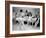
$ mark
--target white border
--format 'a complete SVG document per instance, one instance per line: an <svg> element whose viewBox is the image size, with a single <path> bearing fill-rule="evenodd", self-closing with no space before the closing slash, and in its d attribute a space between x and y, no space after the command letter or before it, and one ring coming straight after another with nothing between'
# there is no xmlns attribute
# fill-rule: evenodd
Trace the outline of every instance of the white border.
<svg viewBox="0 0 46 38"><path fill-rule="evenodd" d="M42 14L43 16L42 10L42 6L30 5L22 5L14 4L10 4L10 34L14 34L25 33L33 33L42 32ZM35 8L40 8L40 30L36 30L24 31L12 31L12 7L24 7Z"/></svg>

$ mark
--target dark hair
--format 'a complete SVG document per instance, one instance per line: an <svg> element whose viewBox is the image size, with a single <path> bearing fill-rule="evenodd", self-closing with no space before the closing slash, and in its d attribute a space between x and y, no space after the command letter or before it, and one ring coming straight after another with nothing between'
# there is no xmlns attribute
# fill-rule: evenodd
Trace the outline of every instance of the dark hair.
<svg viewBox="0 0 46 38"><path fill-rule="evenodd" d="M26 9L26 14L28 12Z"/></svg>
<svg viewBox="0 0 46 38"><path fill-rule="evenodd" d="M23 12L22 8L21 10L20 8L20 12Z"/></svg>

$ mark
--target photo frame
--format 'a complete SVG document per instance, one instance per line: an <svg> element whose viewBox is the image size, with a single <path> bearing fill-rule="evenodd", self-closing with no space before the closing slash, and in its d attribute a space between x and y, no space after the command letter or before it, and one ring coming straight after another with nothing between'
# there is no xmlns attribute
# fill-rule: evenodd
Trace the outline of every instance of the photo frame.
<svg viewBox="0 0 46 38"><path fill-rule="evenodd" d="M5 1L5 37L12 37L25 36L29 36L40 35L44 35L45 33L45 7L44 3L40 3L32 2L27 2L13 1Z"/></svg>

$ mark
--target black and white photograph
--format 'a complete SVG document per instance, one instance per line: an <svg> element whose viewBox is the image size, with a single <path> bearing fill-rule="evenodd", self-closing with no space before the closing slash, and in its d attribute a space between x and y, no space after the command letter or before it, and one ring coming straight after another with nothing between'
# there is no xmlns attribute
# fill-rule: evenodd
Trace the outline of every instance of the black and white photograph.
<svg viewBox="0 0 46 38"><path fill-rule="evenodd" d="M39 30L40 28L40 8L34 8L22 7L13 7L12 10L12 30L15 31L13 30L17 31L21 31L28 30L26 31L31 30Z"/></svg>
<svg viewBox="0 0 46 38"><path fill-rule="evenodd" d="M32 33L37 32L42 32L42 15L41 17L42 13L42 6L38 6L28 5L21 5L13 4L15 5L11 4L10 7L10 19L11 17L10 22L11 26L10 24L10 30L14 32L21 33L23 32L24 33L30 32L28 33L32 32L30 33L34 32Z"/></svg>

